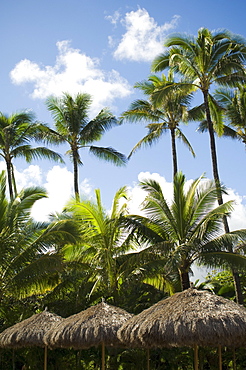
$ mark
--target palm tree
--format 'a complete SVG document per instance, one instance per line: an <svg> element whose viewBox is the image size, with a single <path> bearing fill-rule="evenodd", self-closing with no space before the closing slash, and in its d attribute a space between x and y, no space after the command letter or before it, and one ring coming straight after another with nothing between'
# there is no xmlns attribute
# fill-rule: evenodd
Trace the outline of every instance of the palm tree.
<svg viewBox="0 0 246 370"><path fill-rule="evenodd" d="M158 141L165 132L169 131L171 136L171 141L173 165L173 175L174 177L178 170L176 143L176 138L181 139L195 157L195 154L189 142L179 127L180 122L184 122L187 121L188 115L188 108L192 95L191 93L180 91L171 91L156 105L153 98L153 94L156 88L168 86L174 82L173 77L166 78L163 74L161 78L153 75L149 77L148 81L144 81L136 84L135 87L143 91L150 98L147 100L137 100L132 103L129 109L122 114L120 120L127 120L130 122L139 122L144 120L150 122L146 127L148 131L147 135L140 140L134 147L130 153L129 158L138 149L145 145L149 145L150 146Z"/></svg>
<svg viewBox="0 0 246 370"><path fill-rule="evenodd" d="M187 190L185 188L185 177L180 171L175 175L173 187L173 201L169 204L162 191L160 184L154 180L145 180L140 183L140 187L148 193L142 206L146 216L128 216L128 226L142 238L148 240L159 252L159 259L165 258L165 269L174 271L178 270L183 290L190 287L189 276L193 262L208 266L220 266L228 264L236 265L238 263L245 266L246 258L242 256L228 252L228 246L245 239L246 235L246 230L235 231L230 233L223 234L223 217L229 215L232 208L232 201L223 204L215 207L217 196L217 185L212 181L203 181L202 177L193 181ZM224 188L220 190L224 193Z"/></svg>
<svg viewBox="0 0 246 370"><path fill-rule="evenodd" d="M29 163L32 159L43 158L54 160L63 163L61 156L57 153L45 147L37 147L35 148L31 146L30 142L34 140L35 141L42 140L42 135L47 129L46 125L34 122L34 115L30 112L25 112L15 113L8 116L0 112L0 155L4 160L6 164L10 198L13 199L13 197L17 195L14 173L13 163L13 159L18 158L24 158Z"/></svg>
<svg viewBox="0 0 246 370"><path fill-rule="evenodd" d="M47 222L36 222L31 216L32 206L39 200L47 196L45 190L40 187L27 188L18 193L17 197L10 200L6 197L6 178L4 170L0 175L0 278L0 302L5 298L12 297L19 298L46 291L47 288L51 289L58 283L59 277L57 273L62 267L62 259L56 252L56 248L61 248L68 242L75 242L76 238L76 230L69 220L61 222L55 221L51 223Z"/></svg>
<svg viewBox="0 0 246 370"><path fill-rule="evenodd" d="M70 147L66 154L68 154L73 162L74 178L74 186L75 196L79 198L78 173L78 166L83 164L79 152L80 148L89 148L89 151L96 156L101 159L112 162L117 165L123 165L127 162L125 156L114 149L110 147L103 147L93 146L92 143L100 140L103 134L112 127L117 124L117 120L107 108L102 109L95 118L89 120L89 109L92 103L91 96L88 94L77 94L74 98L67 93L64 93L62 97L59 98L52 96L47 99L46 104L54 119L55 125L57 132L53 131L54 136L47 137L47 139L54 143L54 139L59 143L68 143Z"/></svg>
<svg viewBox="0 0 246 370"><path fill-rule="evenodd" d="M234 35L227 30L222 30L212 32L205 28L199 29L197 38L187 35L179 35L169 36L164 44L169 49L154 59L152 66L154 72L161 71L167 68L171 68L171 70L180 74L186 78L185 82L177 85L187 86L191 85L202 92L209 135L213 174L214 179L217 185L217 196L219 205L223 203L222 194L220 190L220 180L218 168L216 148L214 132L214 126L211 118L210 103L212 101L211 94L211 88L213 84L229 87L234 87L240 82L245 82L246 77L244 65L246 54L246 43L245 39L238 35ZM241 302L242 298L240 283L237 271L233 272L237 294L238 302ZM158 99L162 99L162 95L166 94L165 89L157 91ZM229 232L229 226L226 218L224 218L224 223L225 233Z"/></svg>
<svg viewBox="0 0 246 370"><path fill-rule="evenodd" d="M224 111L224 115L226 122L224 126L223 134L232 138L240 140L244 144L246 144L246 85L238 85L237 89L220 89L216 90L214 96Z"/></svg>
<svg viewBox="0 0 246 370"><path fill-rule="evenodd" d="M202 92L210 140L210 146L214 179L218 185L218 203L223 204L222 194L219 187L220 182L217 159L214 131L214 126L211 118L211 114L209 102L212 100L211 95L211 88L213 84L234 87L239 81L244 82L246 78L244 63L246 56L246 41L242 37L233 34L226 30L222 30L212 32L205 28L199 29L197 38L192 36L179 34L170 36L166 39L165 46L168 48L166 52L156 57L153 62L152 67L153 71L157 72L169 68L187 79L181 83L173 84L172 88L192 86ZM163 95L167 94L166 89L160 88L156 93L156 99L162 101ZM228 225L225 218L225 232L229 231Z"/></svg>
<svg viewBox="0 0 246 370"><path fill-rule="evenodd" d="M101 197L99 189L95 190L96 200L85 199L80 201L72 200L65 209L71 213L72 218L77 223L80 230L80 241L75 245L69 245L64 247L65 257L66 261L76 261L81 263L90 268L91 277L90 280L94 282L93 291L100 290L101 297L103 293L113 298L114 303L117 302L120 286L120 282L124 273L123 262L119 262L120 258L128 251L133 248L132 239L132 235L125 232L124 227L121 227L120 222L121 218L127 214L127 196L126 187L122 187L116 193L114 197L110 214L105 210L102 204Z"/></svg>

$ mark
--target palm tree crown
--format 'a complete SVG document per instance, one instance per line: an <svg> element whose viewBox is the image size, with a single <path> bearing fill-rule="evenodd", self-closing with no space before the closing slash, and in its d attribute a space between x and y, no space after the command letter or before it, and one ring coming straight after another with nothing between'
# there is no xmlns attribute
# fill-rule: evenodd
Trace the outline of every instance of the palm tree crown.
<svg viewBox="0 0 246 370"><path fill-rule="evenodd" d="M216 100L218 101L222 108L226 122L226 126L225 124L223 134L232 138L237 139L241 141L246 145L246 85L240 85L235 89L217 89L214 95Z"/></svg>
<svg viewBox="0 0 246 370"><path fill-rule="evenodd" d="M23 157L27 162L31 162L31 160L39 158L45 158L57 161L63 163L61 156L57 153L45 147L39 147L33 148L30 144L31 140L37 141L42 140L42 136L45 131L47 131L47 127L43 124L34 122L34 115L30 112L25 112L17 113L7 116L0 112L0 155L6 163L10 197L16 196L17 192L15 182L13 164L13 159L16 158Z"/></svg>
<svg viewBox="0 0 246 370"><path fill-rule="evenodd" d="M127 214L127 194L126 187L122 187L116 193L113 200L111 211L107 213L102 204L100 190L95 190L96 200L83 200L79 201L73 200L68 204L67 208L80 229L80 241L75 245L69 245L65 247L65 256L68 261L79 261L90 266L91 281L95 283L94 289L97 290L98 285L106 294L113 297L114 303L117 299L121 279L124 272L121 265L118 260L122 256L132 247L131 240L132 236L124 230L120 223L120 219Z"/></svg>
<svg viewBox="0 0 246 370"><path fill-rule="evenodd" d="M149 77L148 81L144 81L134 86L140 89L149 96L149 100L137 100L132 103L129 109L122 114L120 120L127 120L130 122L138 122L143 120L150 122L147 126L148 131L147 135L143 138L135 145L130 154L129 157L138 149L145 145L151 145L159 140L161 136L169 130L171 135L172 154L173 162L173 173L176 174L178 169L177 161L176 138L180 138L194 156L194 152L189 142L179 127L180 122L185 122L188 118L188 108L192 95L189 91L171 91L160 101L156 103L153 94L157 88L168 86L174 82L172 78L167 79L163 74L161 78L153 75Z"/></svg>
<svg viewBox="0 0 246 370"><path fill-rule="evenodd" d="M171 267L179 271L182 286L184 290L190 286L189 275L192 264L196 261L202 264L212 266L221 266L224 261L239 261L245 264L245 258L227 252L227 247L241 238L245 231L223 234L223 217L229 215L232 209L232 200L216 207L217 191L217 187L213 181L203 181L202 177L197 179L192 182L188 189L185 188L185 177L180 171L175 175L173 187L173 199L171 203L168 202L159 183L153 180L145 180L140 183L140 187L148 193L143 204L143 209L145 213L146 217L134 216L132 226L140 235L144 233L146 237L159 251L160 258L167 257L166 268L169 271Z"/></svg>
<svg viewBox="0 0 246 370"><path fill-rule="evenodd" d="M79 196L78 177L78 166L83 164L79 153L79 149L88 147L90 152L99 158L108 161L110 161L117 165L123 165L127 162L125 156L114 149L110 147L100 147L92 145L92 142L99 141L105 132L117 124L117 121L114 115L106 108L102 109L95 118L91 119L89 117L89 111L92 101L91 96L85 93L83 94L79 93L74 98L67 93L64 93L62 97L58 98L52 96L47 99L46 104L49 111L51 112L55 122L56 132L52 131L53 136L47 137L47 140L55 141L58 143L67 142L70 147L66 154L68 154L73 162L74 174L74 185L75 195Z"/></svg>
<svg viewBox="0 0 246 370"><path fill-rule="evenodd" d="M17 196L10 200L6 197L6 180L5 171L0 174L0 282L0 301L7 297L16 297L32 295L33 294L43 292L48 288L54 287L58 281L57 271L62 268L62 262L60 257L53 252L58 246L61 247L70 240L71 243L75 241L76 237L72 227L70 227L70 221L64 222L36 222L31 216L31 211L34 204L39 200L47 197L45 190L39 187L26 188L20 191Z"/></svg>

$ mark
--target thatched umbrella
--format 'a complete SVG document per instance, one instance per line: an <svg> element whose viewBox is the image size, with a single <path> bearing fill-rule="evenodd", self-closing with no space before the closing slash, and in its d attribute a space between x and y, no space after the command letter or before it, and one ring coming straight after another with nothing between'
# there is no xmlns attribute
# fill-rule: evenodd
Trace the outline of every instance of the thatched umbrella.
<svg viewBox="0 0 246 370"><path fill-rule="evenodd" d="M234 302L206 291L201 291L191 288L179 293L177 293L170 297L159 302L132 318L119 329L118 334L119 339L128 345L137 346L141 345L148 348L154 347L185 346L191 346L195 348L195 368L198 368L197 361L197 346L229 346L233 347L246 345L246 309Z"/></svg>
<svg viewBox="0 0 246 370"><path fill-rule="evenodd" d="M42 312L34 315L4 330L0 335L0 347L5 348L13 348L30 347L37 346L45 348L44 361L44 370L48 369L47 368L47 347L43 341L44 334L50 329L59 323L63 320L60 316L56 315L46 310Z"/></svg>
<svg viewBox="0 0 246 370"><path fill-rule="evenodd" d="M123 345L117 337L117 332L121 325L131 318L133 316L121 308L119 308L109 305L105 301L98 304L65 319L57 326L45 334L44 341L49 347L54 348L56 347L80 349L87 348L94 346L102 345L102 370L105 366L105 346L118 346Z"/></svg>

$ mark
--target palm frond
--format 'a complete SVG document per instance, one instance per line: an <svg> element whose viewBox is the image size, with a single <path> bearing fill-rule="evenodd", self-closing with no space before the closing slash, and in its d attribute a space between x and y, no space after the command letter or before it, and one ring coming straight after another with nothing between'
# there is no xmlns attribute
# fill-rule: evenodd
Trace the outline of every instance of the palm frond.
<svg viewBox="0 0 246 370"><path fill-rule="evenodd" d="M118 166L126 165L127 161L127 159L124 154L121 153L111 147L102 147L90 146L89 149L90 147L89 151L99 159L105 160L113 163Z"/></svg>

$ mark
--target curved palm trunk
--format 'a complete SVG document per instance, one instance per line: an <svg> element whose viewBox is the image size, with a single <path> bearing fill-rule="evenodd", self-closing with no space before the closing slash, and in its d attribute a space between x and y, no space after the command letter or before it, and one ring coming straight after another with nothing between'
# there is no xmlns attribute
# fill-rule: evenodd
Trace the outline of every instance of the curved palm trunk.
<svg viewBox="0 0 246 370"><path fill-rule="evenodd" d="M176 146L175 133L175 129L173 128L170 129L171 133L171 141L172 151L173 167L173 180L178 170L177 163L177 153Z"/></svg>
<svg viewBox="0 0 246 370"><path fill-rule="evenodd" d="M211 117L210 112L208 101L208 90L203 91L203 92L205 108L209 134L210 140L210 146L212 162L212 166L214 179L216 183L217 189L217 193L218 203L219 205L223 204L222 191L221 193L219 175L217 158L215 140L213 125ZM236 299L238 304L243 304L243 299L242 290L240 282L240 278L238 272L233 269L232 270L233 277L234 281L234 285L236 294ZM228 222L226 217L225 216L223 220L224 226L224 228L226 233L230 232ZM233 252L232 247L230 251L231 252Z"/></svg>

